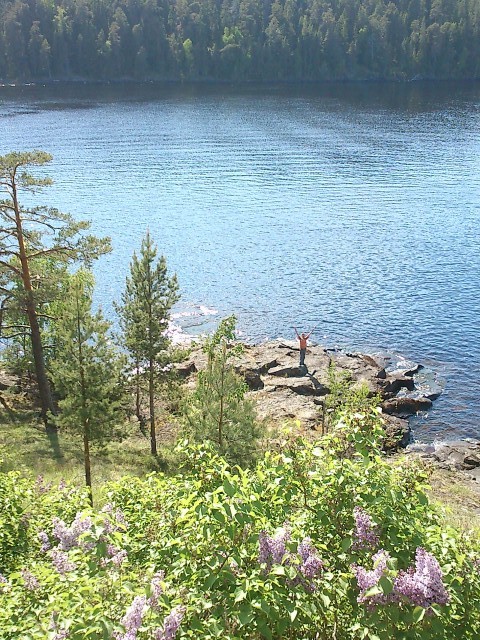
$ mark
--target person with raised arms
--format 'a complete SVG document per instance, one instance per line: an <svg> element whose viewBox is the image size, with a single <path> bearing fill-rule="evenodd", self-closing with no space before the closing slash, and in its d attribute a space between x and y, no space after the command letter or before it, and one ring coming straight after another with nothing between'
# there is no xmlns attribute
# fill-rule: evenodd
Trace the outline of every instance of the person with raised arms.
<svg viewBox="0 0 480 640"><path fill-rule="evenodd" d="M296 327L294 327L295 332L298 339L300 343L300 359L299 363L300 367L305 367L305 358L307 346L307 341L313 332L314 330L313 328L309 333L305 334L306 333L299 334Z"/></svg>

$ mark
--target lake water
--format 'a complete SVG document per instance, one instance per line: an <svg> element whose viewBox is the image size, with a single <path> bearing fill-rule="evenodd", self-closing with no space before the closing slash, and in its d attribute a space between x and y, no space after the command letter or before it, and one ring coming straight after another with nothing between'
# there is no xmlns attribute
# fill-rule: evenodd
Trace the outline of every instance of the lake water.
<svg viewBox="0 0 480 640"><path fill-rule="evenodd" d="M114 251L97 266L98 300L113 317L111 301L119 298L131 257L148 227L172 269L177 271L184 299L178 310L185 331L211 328L221 315L236 313L245 339L258 340L279 336L292 338L292 324L306 330L317 324L317 340L331 347L399 354L431 366L445 390L428 415L416 423L416 437L422 440L480 435L480 84L328 85L320 88L160 86L152 85L0 87L0 152L41 148L55 155L49 170L56 183L40 199L76 216L91 218L94 233L112 236Z"/></svg>

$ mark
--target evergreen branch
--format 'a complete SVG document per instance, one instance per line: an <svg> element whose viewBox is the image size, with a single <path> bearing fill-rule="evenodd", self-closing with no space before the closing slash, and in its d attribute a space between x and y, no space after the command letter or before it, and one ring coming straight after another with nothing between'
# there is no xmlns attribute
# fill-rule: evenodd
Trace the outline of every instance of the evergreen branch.
<svg viewBox="0 0 480 640"><path fill-rule="evenodd" d="M21 332L13 334L6 336L0 336L0 339L3 340L10 340L17 337L24 337L26 332Z"/></svg>
<svg viewBox="0 0 480 640"><path fill-rule="evenodd" d="M37 257L52 254L73 253L76 249L73 247L51 247L53 248L41 250L31 254L28 254L27 257L29 260Z"/></svg>
<svg viewBox="0 0 480 640"><path fill-rule="evenodd" d="M20 277L22 277L22 271L16 267L7 262L0 260L0 265L1 265L17 274Z"/></svg>

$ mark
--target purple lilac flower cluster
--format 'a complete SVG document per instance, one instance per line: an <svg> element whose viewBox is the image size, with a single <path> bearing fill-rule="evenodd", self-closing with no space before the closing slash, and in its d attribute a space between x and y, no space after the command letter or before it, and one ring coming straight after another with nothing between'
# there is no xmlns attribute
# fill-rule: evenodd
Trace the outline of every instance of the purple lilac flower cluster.
<svg viewBox="0 0 480 640"><path fill-rule="evenodd" d="M51 483L45 483L42 475L38 475L36 479L35 486L36 491L41 494L43 494L47 492L51 489L52 485Z"/></svg>
<svg viewBox="0 0 480 640"><path fill-rule="evenodd" d="M120 567L127 558L127 551L123 549L120 549L111 544L107 545L107 554L110 558L110 562L117 567Z"/></svg>
<svg viewBox="0 0 480 640"><path fill-rule="evenodd" d="M38 579L27 569L22 569L21 574L24 581L24 585L27 590L32 591L37 590L40 586Z"/></svg>
<svg viewBox="0 0 480 640"><path fill-rule="evenodd" d="M290 540L290 530L287 524L274 536L270 536L264 531L261 532L259 538L259 564L266 564L266 572L270 571L274 564L282 564L296 568L297 572L295 579L289 581L289 585L292 586L300 584L308 591L313 592L316 588L313 580L324 569L324 565L316 550L313 546L310 538L306 538L299 543L296 555L291 553L287 548L287 544Z"/></svg>
<svg viewBox="0 0 480 640"><path fill-rule="evenodd" d="M443 575L439 564L435 557L419 546L416 551L416 557L415 566L404 571L400 571L394 580L392 592L388 595L381 593L367 596L366 592L371 588L378 585L380 579L388 574L388 562L390 558L388 552L381 550L373 556L373 570L369 571L362 567L353 564L352 568L356 576L360 594L357 599L359 603L364 603L371 607L380 604L386 604L394 602L405 602L428 609L433 604L443 605L448 603L449 597L442 580Z"/></svg>
<svg viewBox="0 0 480 640"><path fill-rule="evenodd" d="M38 534L38 539L40 540L41 544L41 551L44 552L48 551L51 547L51 546L48 534L44 531L40 531Z"/></svg>
<svg viewBox="0 0 480 640"><path fill-rule="evenodd" d="M358 506L354 508L355 529L353 535L354 541L353 539L352 549L356 550L369 549L373 549L377 548L379 544L378 529L377 525L373 522L369 514L361 507Z"/></svg>
<svg viewBox="0 0 480 640"><path fill-rule="evenodd" d="M52 563L57 571L62 575L64 575L67 573L76 569L76 565L70 561L67 553L63 551L59 548L53 548L50 552Z"/></svg>
<svg viewBox="0 0 480 640"><path fill-rule="evenodd" d="M268 572L274 564L282 564L284 558L287 554L287 550L286 546L290 539L290 529L288 525L285 525L273 536L268 535L264 530L261 531L259 537L259 552L258 563L266 565L266 571Z"/></svg>
<svg viewBox="0 0 480 640"><path fill-rule="evenodd" d="M164 571L159 571L153 575L150 585L150 592L151 594L148 600L148 604L153 607L157 607L159 597L163 594L164 590L164 586L163 586L165 575Z"/></svg>
<svg viewBox="0 0 480 640"><path fill-rule="evenodd" d="M388 564L390 557L387 551L381 549L372 557L373 563L373 568L370 572L363 567L356 565L352 565L352 568L355 573L360 593L357 599L358 603L363 603L369 606L374 606L378 604L385 604L390 601L390 597L382 593L367 596L366 592L373 587L378 585L381 578L387 574Z"/></svg>
<svg viewBox="0 0 480 640"><path fill-rule="evenodd" d="M68 630L60 628L58 624L58 615L59 615L57 611L53 611L52 614L49 627L50 630L56 632L52 639L53 640L64 640L68 638L69 634Z"/></svg>
<svg viewBox="0 0 480 640"><path fill-rule="evenodd" d="M176 606L165 619L163 626L154 631L154 640L174 640L183 618L186 610L184 606Z"/></svg>
<svg viewBox="0 0 480 640"><path fill-rule="evenodd" d="M315 591L315 585L313 580L318 574L322 572L324 568L324 564L313 545L310 538L306 537L298 546L298 555L301 560L301 562L298 568L298 582L302 584L307 591L311 592Z"/></svg>
<svg viewBox="0 0 480 640"><path fill-rule="evenodd" d="M449 595L446 590L442 580L443 574L437 559L431 554L424 549L419 547L416 551L416 555L415 566L410 568L406 571L399 572L394 584L394 592L399 596L417 606L428 608L435 603L441 605L447 604L449 600Z"/></svg>
<svg viewBox="0 0 480 640"><path fill-rule="evenodd" d="M67 551L73 547L77 546L80 535L91 529L92 523L90 516L83 518L81 514L78 512L70 527L66 526L65 522L55 517L53 521L54 526L53 531L54 535L58 538L60 547L63 551Z"/></svg>
<svg viewBox="0 0 480 640"><path fill-rule="evenodd" d="M106 534L121 530L126 530L128 527L128 523L125 518L123 511L119 509L113 510L114 508L111 503L106 503L100 512L107 514L108 517L105 518L103 524Z"/></svg>
<svg viewBox="0 0 480 640"><path fill-rule="evenodd" d="M125 633L114 633L114 638L117 640L136 640L137 634L142 622L146 604L146 596L136 596L132 602L121 622L125 629Z"/></svg>

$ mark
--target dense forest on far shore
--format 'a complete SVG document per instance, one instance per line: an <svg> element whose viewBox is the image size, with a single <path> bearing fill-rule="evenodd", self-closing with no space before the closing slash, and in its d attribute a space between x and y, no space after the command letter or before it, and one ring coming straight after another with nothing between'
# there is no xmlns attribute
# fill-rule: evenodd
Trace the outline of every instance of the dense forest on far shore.
<svg viewBox="0 0 480 640"><path fill-rule="evenodd" d="M119 79L123 78L177 80L278 81L308 81L357 79L476 78L480 76L480 0L250 0L0 0L0 79L21 81L51 79Z"/></svg>

